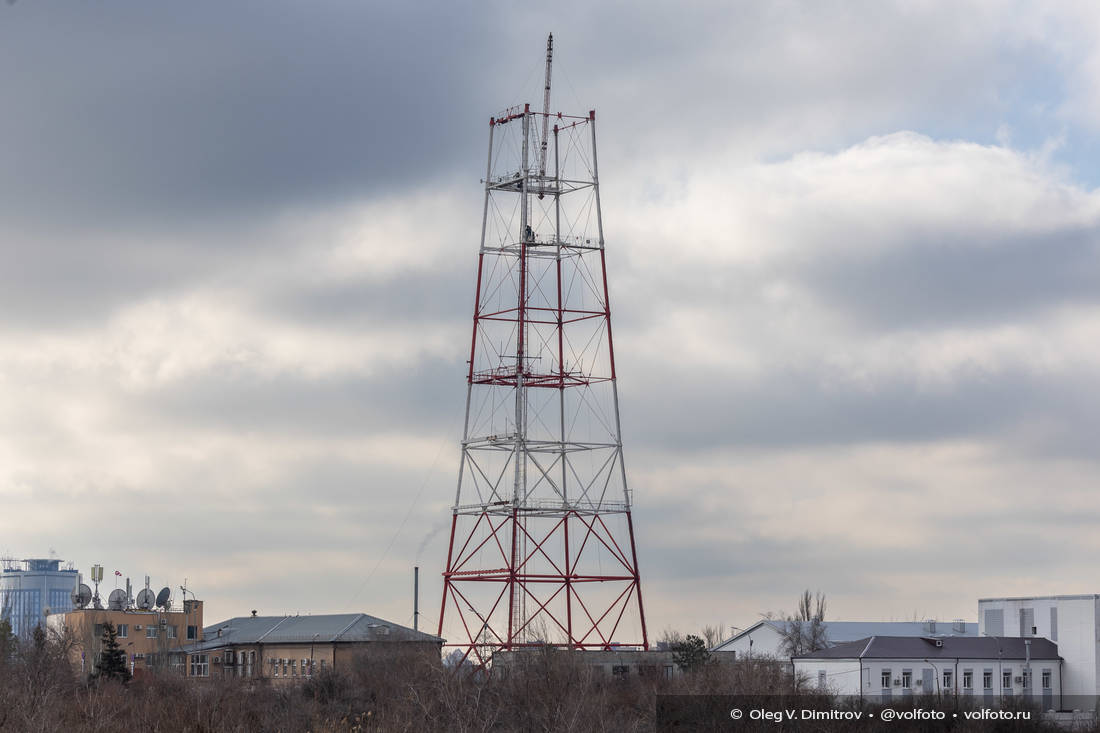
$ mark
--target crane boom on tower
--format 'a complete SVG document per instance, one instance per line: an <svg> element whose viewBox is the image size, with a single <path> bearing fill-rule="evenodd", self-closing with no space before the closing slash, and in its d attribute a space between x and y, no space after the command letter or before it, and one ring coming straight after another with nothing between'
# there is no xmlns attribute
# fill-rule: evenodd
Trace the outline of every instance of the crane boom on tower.
<svg viewBox="0 0 1100 733"><path fill-rule="evenodd" d="M553 38L552 33L548 35L546 54L546 65L542 127L540 143L540 153L539 172L540 176L545 176L548 141L551 81L551 73L553 49Z"/></svg>

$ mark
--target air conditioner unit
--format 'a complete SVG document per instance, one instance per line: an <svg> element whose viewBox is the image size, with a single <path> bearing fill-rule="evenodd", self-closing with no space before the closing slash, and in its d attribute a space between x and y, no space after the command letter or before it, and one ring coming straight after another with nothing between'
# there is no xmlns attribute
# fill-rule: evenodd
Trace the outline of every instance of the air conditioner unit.
<svg viewBox="0 0 1100 733"><path fill-rule="evenodd" d="M899 686L901 685L901 681L900 679L897 679L893 680L893 685L895 686Z"/></svg>
<svg viewBox="0 0 1100 733"><path fill-rule="evenodd" d="M216 656L213 659L213 663L218 664L222 663L221 662L221 658Z"/></svg>
<svg viewBox="0 0 1100 733"><path fill-rule="evenodd" d="M1019 684L1023 684L1023 677L1021 676L1016 676L1015 678L1015 682Z"/></svg>
<svg viewBox="0 0 1100 733"><path fill-rule="evenodd" d="M134 626L135 630L139 631L143 629L142 625L138 624Z"/></svg>

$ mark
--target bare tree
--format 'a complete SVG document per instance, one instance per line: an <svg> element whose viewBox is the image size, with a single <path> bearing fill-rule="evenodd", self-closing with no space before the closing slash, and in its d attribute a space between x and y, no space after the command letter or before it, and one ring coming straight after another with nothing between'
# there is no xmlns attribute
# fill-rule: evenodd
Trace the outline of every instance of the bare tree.
<svg viewBox="0 0 1100 733"><path fill-rule="evenodd" d="M828 641L824 619L826 604L825 596L819 591L814 596L807 588L800 597L796 614L786 616L783 637L781 644L784 655L795 656L820 650L827 647Z"/></svg>
<svg viewBox="0 0 1100 733"><path fill-rule="evenodd" d="M724 625L720 624L717 626L712 626L708 625L703 627L701 634L708 648L712 648L718 644L725 640L725 630Z"/></svg>

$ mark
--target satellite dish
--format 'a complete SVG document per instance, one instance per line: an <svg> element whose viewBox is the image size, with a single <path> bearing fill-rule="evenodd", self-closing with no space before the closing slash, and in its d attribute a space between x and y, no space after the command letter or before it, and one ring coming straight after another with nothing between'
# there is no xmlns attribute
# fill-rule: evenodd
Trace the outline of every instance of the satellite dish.
<svg viewBox="0 0 1100 733"><path fill-rule="evenodd" d="M170 606L170 601L171 591L169 587L163 587L156 596L155 603L156 605L167 610Z"/></svg>
<svg viewBox="0 0 1100 733"><path fill-rule="evenodd" d="M153 606L155 602L155 597L151 589L145 588L138 593L136 600L136 604L139 609L146 610L150 610Z"/></svg>
<svg viewBox="0 0 1100 733"><path fill-rule="evenodd" d="M115 589L110 594L108 598L108 608L111 610L125 610L127 603L127 596L125 591L121 589Z"/></svg>
<svg viewBox="0 0 1100 733"><path fill-rule="evenodd" d="M73 591L71 595L72 604L75 608L82 609L86 607L92 600L92 590L85 584L81 583L78 588Z"/></svg>

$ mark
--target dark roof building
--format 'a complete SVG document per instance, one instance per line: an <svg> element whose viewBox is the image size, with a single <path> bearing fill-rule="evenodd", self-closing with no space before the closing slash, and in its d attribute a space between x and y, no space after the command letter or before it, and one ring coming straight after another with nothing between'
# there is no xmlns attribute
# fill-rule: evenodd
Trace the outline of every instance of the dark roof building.
<svg viewBox="0 0 1100 733"><path fill-rule="evenodd" d="M204 641L185 648L189 658L190 676L220 676L261 677L286 680L309 677L317 670L346 666L357 656L391 659L396 655L422 655L438 664L444 639L366 614L358 613L302 616L238 616L203 628Z"/></svg>
<svg viewBox="0 0 1100 733"><path fill-rule="evenodd" d="M794 671L813 687L836 694L856 696L862 699L884 703L904 702L913 695L953 696L966 697L983 706L995 706L1009 699L1027 701L1047 710L1060 708L1062 700L1062 661L1056 644L1045 638L938 636L913 637L876 635L863 639L842 643L810 653L794 656L791 661Z"/></svg>
<svg viewBox="0 0 1100 733"><path fill-rule="evenodd" d="M981 637L923 637L873 636L868 638L840 644L808 654L798 655L792 659L898 659L955 658L1001 660L1058 659L1057 644L1043 638Z"/></svg>

